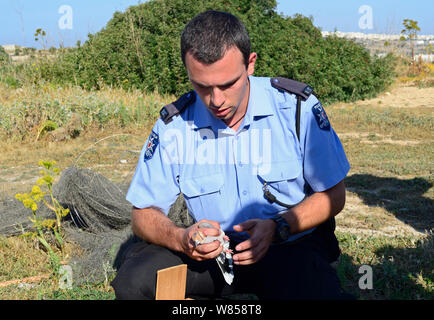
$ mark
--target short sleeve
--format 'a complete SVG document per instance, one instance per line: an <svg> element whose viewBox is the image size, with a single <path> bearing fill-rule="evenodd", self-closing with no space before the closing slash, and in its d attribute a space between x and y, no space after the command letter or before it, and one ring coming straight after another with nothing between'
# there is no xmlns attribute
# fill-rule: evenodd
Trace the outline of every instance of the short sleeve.
<svg viewBox="0 0 434 320"><path fill-rule="evenodd" d="M160 207L167 216L171 206L175 201L180 192L177 179L179 170L176 164L171 163L165 160L165 151L162 145L161 135L164 124L158 119L141 152L134 176L128 190L126 198L132 205L138 208L146 208L152 206Z"/></svg>
<svg viewBox="0 0 434 320"><path fill-rule="evenodd" d="M345 178L351 166L348 161L341 142L337 135L333 129L322 105L315 96L311 96L305 103L302 110L301 125L301 135L300 140L302 147L304 147L303 157L304 167L304 177L314 191L319 192L324 191L334 186Z"/></svg>

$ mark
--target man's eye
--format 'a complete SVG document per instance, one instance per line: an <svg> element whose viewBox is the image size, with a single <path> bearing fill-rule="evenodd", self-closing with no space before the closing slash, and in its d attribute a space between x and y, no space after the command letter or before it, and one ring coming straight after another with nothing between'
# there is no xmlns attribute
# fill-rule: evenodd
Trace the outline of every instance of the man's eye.
<svg viewBox="0 0 434 320"><path fill-rule="evenodd" d="M228 89L233 86L234 83L232 83L222 86L218 87L222 90L224 90Z"/></svg>

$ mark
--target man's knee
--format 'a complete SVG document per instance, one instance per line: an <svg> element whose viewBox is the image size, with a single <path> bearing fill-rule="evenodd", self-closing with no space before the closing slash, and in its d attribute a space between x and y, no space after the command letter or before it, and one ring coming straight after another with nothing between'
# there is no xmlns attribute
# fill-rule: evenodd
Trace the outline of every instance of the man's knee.
<svg viewBox="0 0 434 320"><path fill-rule="evenodd" d="M180 259L169 250L155 245L149 245L150 244L134 244L135 247L131 248L126 256L124 261L121 265L115 278L111 284L115 291L116 298L122 300L151 300L155 298L157 271L181 263Z"/></svg>

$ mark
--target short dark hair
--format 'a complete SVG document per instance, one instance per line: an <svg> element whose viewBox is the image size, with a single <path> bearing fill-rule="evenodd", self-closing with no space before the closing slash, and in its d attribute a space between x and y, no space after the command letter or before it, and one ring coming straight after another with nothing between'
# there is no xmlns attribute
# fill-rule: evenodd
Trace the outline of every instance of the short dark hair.
<svg viewBox="0 0 434 320"><path fill-rule="evenodd" d="M238 18L231 14L224 12L209 10L198 15L191 20L185 27L181 36L181 54L182 60L185 66L185 56L189 51L197 61L207 64L211 64L221 59L227 50L235 46L240 50L243 56L244 63L247 69L250 54L251 46L248 33L244 25Z"/></svg>

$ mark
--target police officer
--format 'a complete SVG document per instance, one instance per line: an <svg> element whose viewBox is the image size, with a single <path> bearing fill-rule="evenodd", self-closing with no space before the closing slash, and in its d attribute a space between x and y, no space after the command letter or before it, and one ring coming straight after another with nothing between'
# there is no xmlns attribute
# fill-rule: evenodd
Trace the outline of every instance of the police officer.
<svg viewBox="0 0 434 320"><path fill-rule="evenodd" d="M194 90L164 108L143 149L126 198L133 204L132 227L134 234L145 241L136 243L130 247L112 285L118 299L155 299L156 272L160 269L184 263L188 265L186 295L200 297L213 297L240 292L256 294L260 299L299 299L314 298L339 299L347 297L342 291L335 270L329 265L339 254L333 226L334 218L345 206L345 189L343 180L349 170L349 164L339 139L332 128L323 108L309 86L281 78L261 78L253 76L257 54L250 51L250 42L246 29L236 17L225 12L208 11L198 15L187 24L181 36L181 55ZM192 239L202 221L211 224L215 228L199 228L205 236L218 236L221 229L233 248L234 280L230 286L226 283L215 261L223 249L220 241L196 245ZM169 209L181 192L184 196L186 204L196 223L187 228L177 227L167 216Z"/></svg>

